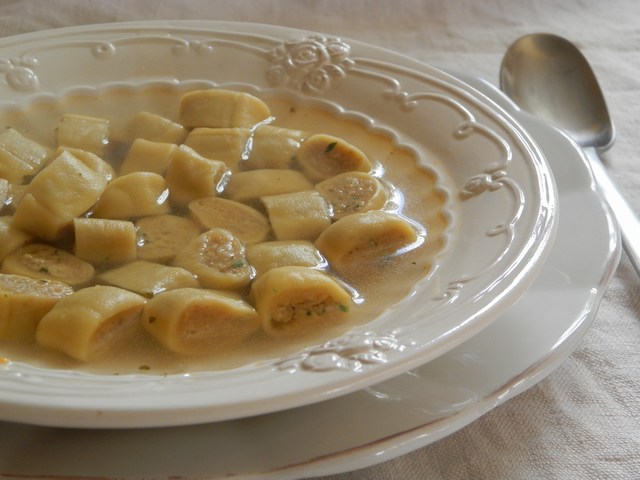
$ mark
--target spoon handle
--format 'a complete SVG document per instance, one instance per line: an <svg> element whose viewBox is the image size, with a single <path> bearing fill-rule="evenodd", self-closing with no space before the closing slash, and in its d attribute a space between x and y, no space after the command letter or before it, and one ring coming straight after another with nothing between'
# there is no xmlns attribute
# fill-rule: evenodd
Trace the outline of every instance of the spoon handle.
<svg viewBox="0 0 640 480"><path fill-rule="evenodd" d="M584 149L587 158L590 164L596 183L599 187L602 194L612 210L619 226L623 247L626 253L638 275L640 275L640 221L634 211L632 210L611 179L595 148L589 147Z"/></svg>

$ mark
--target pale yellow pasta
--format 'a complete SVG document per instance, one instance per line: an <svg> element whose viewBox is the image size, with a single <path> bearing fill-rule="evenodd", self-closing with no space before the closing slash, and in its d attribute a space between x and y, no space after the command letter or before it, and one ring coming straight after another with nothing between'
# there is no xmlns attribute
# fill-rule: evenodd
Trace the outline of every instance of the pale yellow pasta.
<svg viewBox="0 0 640 480"><path fill-rule="evenodd" d="M19 248L6 256L2 262L0 272L10 274L16 274L38 279L61 281L74 287L80 287L89 283L93 278L95 271L93 265L60 248L48 244L32 243Z"/></svg>
<svg viewBox="0 0 640 480"><path fill-rule="evenodd" d="M69 147L76 148L94 153L102 157L109 140L110 125L108 120L89 116L74 114L64 114L60 119L57 132L58 145L64 147Z"/></svg>
<svg viewBox="0 0 640 480"><path fill-rule="evenodd" d="M223 162L203 157L191 148L182 144L171 156L166 175L166 180L169 190L171 202L180 206L185 206L193 200L204 197L216 196L223 187L223 183L229 170Z"/></svg>
<svg viewBox="0 0 640 480"><path fill-rule="evenodd" d="M177 253L172 265L184 268L196 275L201 286L205 288L231 290L240 289L248 285L254 272L246 260L244 244L227 230L215 228L203 233L193 239L182 249Z"/></svg>
<svg viewBox="0 0 640 480"><path fill-rule="evenodd" d="M143 312L142 323L146 330L157 340L170 350L185 355L211 355L238 345L260 328L260 321L254 308L238 296L210 290L189 288L172 290L158 295L147 302Z"/></svg>
<svg viewBox="0 0 640 480"><path fill-rule="evenodd" d="M270 223L277 239L282 240L302 239L307 240L315 240L331 223L331 212L329 206L322 196L314 190L267 196L260 198L268 214Z"/></svg>
<svg viewBox="0 0 640 480"><path fill-rule="evenodd" d="M126 219L151 215L166 214L170 212L168 184L162 176L156 173L148 172L134 172L119 177L110 182L105 188L103 193L93 208L93 217L109 219Z"/></svg>
<svg viewBox="0 0 640 480"><path fill-rule="evenodd" d="M59 147L54 155L56 157L65 151L71 154L100 176L109 181L116 177L115 169L110 164L94 153L76 148L68 147Z"/></svg>
<svg viewBox="0 0 640 480"><path fill-rule="evenodd" d="M218 197L205 197L190 202L188 207L191 214L205 229L220 228L226 229L247 245L263 241L270 232L270 225L268 219L259 211L242 203Z"/></svg>
<svg viewBox="0 0 640 480"><path fill-rule="evenodd" d="M270 125L260 125L252 134L250 148L247 148L248 155L242 164L242 168L246 170L265 169L289 169L293 167L296 155L301 143L309 135L301 130L288 129Z"/></svg>
<svg viewBox="0 0 640 480"><path fill-rule="evenodd" d="M179 124L163 116L146 111L142 111L135 114L132 118L129 127L129 132L133 140L138 139L143 139L154 142L178 144L184 141L188 132L186 128Z"/></svg>
<svg viewBox="0 0 640 480"><path fill-rule="evenodd" d="M90 168L68 151L64 151L34 177L27 187L24 195L17 207L14 216L14 225L48 240L55 240L63 229L71 223L74 218L84 213L92 207L103 192L107 184L107 178Z"/></svg>
<svg viewBox="0 0 640 480"><path fill-rule="evenodd" d="M6 340L29 341L33 340L37 326L44 315L50 311L60 298L72 294L74 288L62 282L46 280L38 280L19 275L7 274L0 274L0 340Z"/></svg>
<svg viewBox="0 0 640 480"><path fill-rule="evenodd" d="M124 175L134 172L151 172L163 175L166 173L171 156L174 154L178 147L177 144L151 141L141 138L137 138L131 145L124 159L119 171L120 175Z"/></svg>
<svg viewBox="0 0 640 480"><path fill-rule="evenodd" d="M194 275L185 269L141 260L137 260L99 274L96 279L98 283L104 283L122 288L137 293L146 297L151 297L164 291L179 288L195 288L199 286L198 282Z"/></svg>
<svg viewBox="0 0 640 480"><path fill-rule="evenodd" d="M256 279L251 288L251 297L262 321L263 330L272 335L293 335L307 333L346 321L353 302L350 293L333 278L326 273L312 268L296 266L288 266L271 269Z"/></svg>
<svg viewBox="0 0 640 480"><path fill-rule="evenodd" d="M134 337L138 326L145 298L135 293L115 287L99 285L82 289L60 299L56 304L41 320L36 331L36 340L39 345L56 350L83 362L96 360L115 350L120 346L126 346L129 340Z"/></svg>
<svg viewBox="0 0 640 480"><path fill-rule="evenodd" d="M231 177L224 191L224 196L235 201L247 203L255 201L264 196L303 191L312 189L313 185L301 172L294 170L272 169L258 169L234 173Z"/></svg>
<svg viewBox="0 0 640 480"><path fill-rule="evenodd" d="M129 262L136 259L137 247L137 240L135 227L131 221L121 220L90 218L77 218L73 221L75 240L75 255L80 258L94 265L99 266Z"/></svg>
<svg viewBox="0 0 640 480"><path fill-rule="evenodd" d="M10 253L33 239L33 235L23 230L18 228L13 225L13 220L11 216L2 216L0 219L0 261L2 260Z"/></svg>
<svg viewBox="0 0 640 480"><path fill-rule="evenodd" d="M190 92L182 96L180 107L180 123L186 127L252 127L258 123L269 118L271 114L268 106L261 100L247 93L221 89L209 89Z"/></svg>
<svg viewBox="0 0 640 480"><path fill-rule="evenodd" d="M320 181L341 173L352 171L371 171L372 165L368 158L360 149L340 138L325 134L314 134L303 142L297 153L296 159L303 172L313 181Z"/></svg>
<svg viewBox="0 0 640 480"><path fill-rule="evenodd" d="M0 176L12 183L22 183L25 176L36 174L44 164L48 154L48 150L40 144L29 139L14 129L8 128L0 133Z"/></svg>
<svg viewBox="0 0 640 480"><path fill-rule="evenodd" d="M188 135L183 145L191 147L202 156L224 162L228 168L235 172L239 170L241 161L246 153L247 145L251 133L249 128L210 128L203 127L199 128L194 128Z"/></svg>
<svg viewBox="0 0 640 480"><path fill-rule="evenodd" d="M323 269L327 267L327 262L314 244L308 241L302 240L291 240L283 241L275 240L248 246L246 251L247 259L256 272L256 278L268 271L274 268L286 266L302 266Z"/></svg>
<svg viewBox="0 0 640 480"><path fill-rule="evenodd" d="M339 219L350 214L372 210L382 209L390 196L380 180L367 172L346 172L329 178L316 184L315 188L331 206L333 219Z"/></svg>
<svg viewBox="0 0 640 480"><path fill-rule="evenodd" d="M389 212L373 210L368 212L352 214L344 217L334 223L319 236L315 243L334 269L339 270L352 266L365 265L377 259L387 258L398 253L418 240L418 232L409 222L400 216Z"/></svg>
<svg viewBox="0 0 640 480"><path fill-rule="evenodd" d="M142 260L160 263L170 263L178 252L193 238L200 234L203 229L191 219L176 215L165 214L139 218L135 223L137 234L137 257Z"/></svg>

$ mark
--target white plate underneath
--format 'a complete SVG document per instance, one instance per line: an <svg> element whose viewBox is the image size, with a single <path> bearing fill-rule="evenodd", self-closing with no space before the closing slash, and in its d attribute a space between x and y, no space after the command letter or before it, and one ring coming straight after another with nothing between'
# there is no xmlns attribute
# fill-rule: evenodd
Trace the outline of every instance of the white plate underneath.
<svg viewBox="0 0 640 480"><path fill-rule="evenodd" d="M521 112L512 113L530 131L550 161L560 193L560 224L555 244L541 274L527 293L496 322L458 347L426 365L375 386L345 396L304 407L239 420L172 428L124 430L67 430L0 422L0 477L47 476L146 479L178 477L184 480L192 478L291 479L349 471L395 458L447 436L503 402L537 383L560 365L573 350L594 319L597 307L620 256L619 236L611 215L594 189L582 153L560 133ZM512 112L513 108L486 82L464 79ZM575 243L576 236L585 240Z"/></svg>

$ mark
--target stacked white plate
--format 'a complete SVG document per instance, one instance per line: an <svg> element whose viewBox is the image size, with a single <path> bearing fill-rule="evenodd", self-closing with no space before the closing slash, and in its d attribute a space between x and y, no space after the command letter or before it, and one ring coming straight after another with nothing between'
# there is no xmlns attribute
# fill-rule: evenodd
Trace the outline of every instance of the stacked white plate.
<svg viewBox="0 0 640 480"><path fill-rule="evenodd" d="M434 172L446 197L450 224L445 245L431 274L397 305L342 336L297 352L285 361L276 357L227 371L172 375L121 375L117 377L49 369L14 361L0 367L0 462L0 474L129 477L173 476L218 478L298 478L359 468L401 455L451 433L546 376L566 358L588 328L619 257L619 239L612 217L595 190L581 151L563 134L517 110L487 83L470 77L449 74L387 51L345 39L271 26L215 22L145 22L53 30L1 40L5 82L0 88L0 108L23 109L36 99L57 99L80 92L96 95L114 88L134 89L156 84L178 89L208 86L241 89L257 95L283 95L295 102L310 103L360 123L414 152L420 164ZM37 445L43 434L48 436L46 454ZM99 440L100 459L89 453ZM577 234L586 241L572 242Z"/></svg>

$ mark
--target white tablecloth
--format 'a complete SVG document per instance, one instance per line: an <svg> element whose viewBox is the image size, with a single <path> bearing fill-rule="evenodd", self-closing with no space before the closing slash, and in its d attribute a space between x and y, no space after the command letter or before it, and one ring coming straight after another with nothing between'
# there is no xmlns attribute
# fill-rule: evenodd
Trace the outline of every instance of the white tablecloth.
<svg viewBox="0 0 640 480"><path fill-rule="evenodd" d="M612 176L636 211L640 212L640 6L636 0L547 0L536 2L528 0L278 0L1 0L0 5L0 36L73 25L149 19L197 19L250 21L308 29L360 40L397 51L428 63L484 77L495 83L502 55L510 42L523 34L539 31L555 32L576 42L595 69L619 132L615 146L604 155ZM640 281L624 256L601 305L595 324L569 359L545 380L449 437L400 458L360 470L324 478L334 480L359 479L577 479L640 479Z"/></svg>

